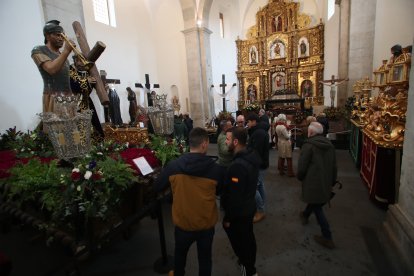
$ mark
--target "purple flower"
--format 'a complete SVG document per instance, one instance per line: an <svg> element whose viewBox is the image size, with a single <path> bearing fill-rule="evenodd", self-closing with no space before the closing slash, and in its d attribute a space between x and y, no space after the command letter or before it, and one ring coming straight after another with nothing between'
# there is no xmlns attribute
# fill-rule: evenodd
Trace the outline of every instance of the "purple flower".
<svg viewBox="0 0 414 276"><path fill-rule="evenodd" d="M97 164L96 161L92 160L92 162L91 160L88 166L88 169L92 170L92 169L96 167Z"/></svg>

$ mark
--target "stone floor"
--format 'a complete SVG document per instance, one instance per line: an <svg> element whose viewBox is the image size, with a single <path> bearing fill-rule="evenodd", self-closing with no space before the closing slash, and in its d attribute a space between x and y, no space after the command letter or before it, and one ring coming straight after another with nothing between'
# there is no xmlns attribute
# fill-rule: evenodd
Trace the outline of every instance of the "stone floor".
<svg viewBox="0 0 414 276"><path fill-rule="evenodd" d="M379 208L368 199L368 192L359 176L347 150L337 150L339 173L338 178L343 184L343 189L338 191L330 206L326 206L325 211L332 230L336 249L330 250L323 248L314 242L313 235L321 233L314 216L310 217L310 223L304 227L300 222L298 214L305 207L300 199L301 185L298 179L278 176L276 169L277 151L270 150L271 165L266 174L265 183L267 195L267 210L265 220L254 225L254 229L258 247L256 267L260 276L288 275L401 275L398 262L388 248L382 227L386 212ZM153 264L161 255L157 221L147 216L133 227L131 239L126 240L120 237L101 249L98 253L79 264L80 275L101 276L118 275L122 276L137 275L150 276L159 274L153 271ZM0 235L0 250L12 257L14 268L11 275L65 275L65 268L71 261L60 248L46 247L44 240L36 238L35 233L27 229L14 226L11 232ZM213 275L223 276L228 275L240 275L230 244L220 224L217 224L213 253ZM170 205L164 204L163 211L166 234L167 253L173 254L173 228L170 215ZM195 246L191 247L187 262L187 275L197 275L198 267ZM209 154L216 155L216 144L210 144ZM300 149L294 149L294 163L296 164Z"/></svg>

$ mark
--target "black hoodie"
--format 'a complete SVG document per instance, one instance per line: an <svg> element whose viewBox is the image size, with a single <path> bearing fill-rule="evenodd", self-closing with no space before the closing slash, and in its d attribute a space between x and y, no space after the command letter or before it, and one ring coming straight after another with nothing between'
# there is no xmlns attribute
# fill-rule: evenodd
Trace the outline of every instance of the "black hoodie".
<svg viewBox="0 0 414 276"><path fill-rule="evenodd" d="M243 150L239 152L234 156L232 164L228 168L223 189L223 194L221 199L222 205L225 211L225 215L224 220L228 222L234 221L235 219L240 218L253 217L256 211L256 203L255 198L257 182L259 172L260 158L257 153L252 149L247 150Z"/></svg>

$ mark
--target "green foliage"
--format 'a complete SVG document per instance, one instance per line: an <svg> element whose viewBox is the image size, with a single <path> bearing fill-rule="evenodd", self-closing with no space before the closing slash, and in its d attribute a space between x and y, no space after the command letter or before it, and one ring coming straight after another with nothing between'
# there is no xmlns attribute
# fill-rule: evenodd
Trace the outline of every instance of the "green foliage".
<svg viewBox="0 0 414 276"><path fill-rule="evenodd" d="M324 109L324 112L329 120L338 121L343 119L346 118L346 111L344 107L329 107Z"/></svg>
<svg viewBox="0 0 414 276"><path fill-rule="evenodd" d="M7 197L20 204L27 203L27 202L40 200L42 202L42 206L46 204L46 209L51 209L55 207L58 202L55 204L50 202L51 198L55 196L54 193L48 190L53 189L51 190L59 189L60 183L60 176L64 173L64 169L58 167L56 161L53 161L49 164L43 164L37 159L32 159L26 164L18 164L10 170L11 176L7 181L10 185L10 191Z"/></svg>
<svg viewBox="0 0 414 276"><path fill-rule="evenodd" d="M43 131L38 128L33 131L28 131L26 134L20 131L16 131L16 127L7 130L5 134L2 134L1 139L1 149L11 149L15 151L18 158L27 158L35 156L42 157L50 157L54 155L53 146L48 137Z"/></svg>
<svg viewBox="0 0 414 276"><path fill-rule="evenodd" d="M161 162L162 168L170 161L175 159L181 155L182 153L187 151L185 146L184 141L177 141L177 140L156 135L151 135L151 147L154 151L156 156Z"/></svg>

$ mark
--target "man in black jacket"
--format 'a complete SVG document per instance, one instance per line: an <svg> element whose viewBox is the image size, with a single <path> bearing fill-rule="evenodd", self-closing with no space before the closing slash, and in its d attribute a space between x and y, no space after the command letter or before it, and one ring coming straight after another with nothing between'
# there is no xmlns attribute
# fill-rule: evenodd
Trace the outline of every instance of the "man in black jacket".
<svg viewBox="0 0 414 276"><path fill-rule="evenodd" d="M256 210L256 200L255 202L256 187L259 170L260 159L256 152L252 149L246 150L247 132L244 128L239 127L235 127L227 131L226 136L226 143L230 151L234 153L233 163L228 167L223 194L221 199L225 214L223 221L223 227L227 234L233 249L239 260L243 275L256 275L255 263L256 257L256 243L254 234L252 221Z"/></svg>
<svg viewBox="0 0 414 276"><path fill-rule="evenodd" d="M265 196L264 179L265 171L269 166L269 137L268 132L264 130L262 126L259 123L260 120L258 115L256 113L252 113L247 116L248 135L249 133L248 148L253 149L257 152L261 159L259 174L257 182L256 201L257 207L257 211L254 217L253 222L258 222L264 219L265 215Z"/></svg>

